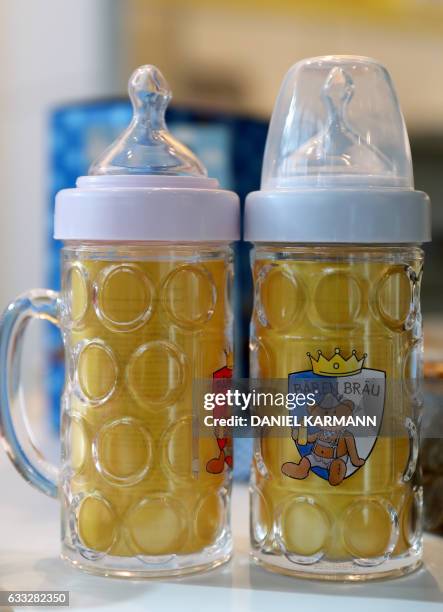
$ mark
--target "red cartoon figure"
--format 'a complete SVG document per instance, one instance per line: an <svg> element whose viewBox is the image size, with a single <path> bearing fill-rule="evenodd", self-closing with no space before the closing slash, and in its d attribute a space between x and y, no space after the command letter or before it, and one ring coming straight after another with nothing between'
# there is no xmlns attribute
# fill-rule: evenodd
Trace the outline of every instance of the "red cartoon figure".
<svg viewBox="0 0 443 612"><path fill-rule="evenodd" d="M208 473L219 474L223 472L225 463L231 470L233 466L232 443L232 439L228 434L227 428L216 426L214 431L219 451L218 456L209 460L206 465L206 469ZM232 352L226 353L226 365L213 373L213 381L219 381L222 379L232 379L233 367ZM222 418L227 416L225 406L216 406L213 411L214 418ZM214 385L216 394L223 392L223 386L218 382Z"/></svg>

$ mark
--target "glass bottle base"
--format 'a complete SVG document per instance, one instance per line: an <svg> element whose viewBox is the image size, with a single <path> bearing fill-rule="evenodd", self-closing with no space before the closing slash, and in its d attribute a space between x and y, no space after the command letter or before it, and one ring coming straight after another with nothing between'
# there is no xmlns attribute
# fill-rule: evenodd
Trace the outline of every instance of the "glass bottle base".
<svg viewBox="0 0 443 612"><path fill-rule="evenodd" d="M185 555L171 555L159 557L128 557L105 555L95 560L86 558L75 548L65 544L62 546L61 558L72 566L88 573L101 576L131 579L151 579L181 576L209 571L229 561L232 553L232 540L229 536L222 545L208 547L197 553Z"/></svg>
<svg viewBox="0 0 443 612"><path fill-rule="evenodd" d="M321 560L314 565L306 565L291 561L284 556L260 551L251 551L251 557L256 564L271 572L300 578L318 580L342 582L357 582L386 579L399 577L416 571L422 565L422 556L421 551L394 558L387 559L377 566L365 566L359 565L352 561L341 562Z"/></svg>

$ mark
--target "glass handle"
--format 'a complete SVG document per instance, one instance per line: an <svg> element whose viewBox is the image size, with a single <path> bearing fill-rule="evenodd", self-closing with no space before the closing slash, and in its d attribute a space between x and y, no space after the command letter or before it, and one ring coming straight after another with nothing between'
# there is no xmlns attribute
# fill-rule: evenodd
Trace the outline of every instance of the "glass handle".
<svg viewBox="0 0 443 612"><path fill-rule="evenodd" d="M54 497L58 497L58 486L59 468L45 459L39 453L36 461L32 462L22 446L18 437L13 417L20 405L21 397L21 358L24 335L29 323L34 319L45 320L59 326L58 309L59 311L58 293L50 290L40 289L34 289L22 295L9 305L3 315L0 333L0 434L6 451L12 462L18 471L28 482L47 495ZM33 447L32 438L28 431L28 441Z"/></svg>

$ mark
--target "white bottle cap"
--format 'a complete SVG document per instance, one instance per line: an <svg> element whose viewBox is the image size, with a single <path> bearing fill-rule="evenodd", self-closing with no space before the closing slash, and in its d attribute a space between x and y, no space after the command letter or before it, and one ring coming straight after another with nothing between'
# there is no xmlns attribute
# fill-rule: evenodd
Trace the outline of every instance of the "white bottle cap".
<svg viewBox="0 0 443 612"><path fill-rule="evenodd" d="M76 188L59 191L56 197L54 238L66 240L129 241L230 242L239 238L240 218L239 199L235 193L220 189L217 180L208 178L206 169L193 153L171 135L166 126L164 116L171 94L167 82L157 68L147 65L138 68L130 78L128 90L134 109L133 119L123 134L92 164L88 176L79 177Z"/></svg>
<svg viewBox="0 0 443 612"><path fill-rule="evenodd" d="M271 119L264 156L261 190L247 195L245 215L245 239L258 242L343 243L421 243L430 240L430 203L427 194L414 190L412 163L406 127L391 79L386 69L376 61L365 57L343 56L326 56L304 60L291 67L284 80Z"/></svg>

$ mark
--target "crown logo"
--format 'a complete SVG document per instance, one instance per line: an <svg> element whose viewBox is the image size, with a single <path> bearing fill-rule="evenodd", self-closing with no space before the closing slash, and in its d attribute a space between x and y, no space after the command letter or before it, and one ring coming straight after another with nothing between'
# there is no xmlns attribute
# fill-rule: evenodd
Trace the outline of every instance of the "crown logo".
<svg viewBox="0 0 443 612"><path fill-rule="evenodd" d="M307 355L310 359L312 366L312 371L316 374L322 376L332 376L336 377L353 375L358 373L362 370L367 354L363 354L362 359L357 358L355 349L352 351L352 355L347 359L343 358L340 353L340 349L336 347L334 355L330 359L326 359L319 349L317 361L308 351Z"/></svg>

